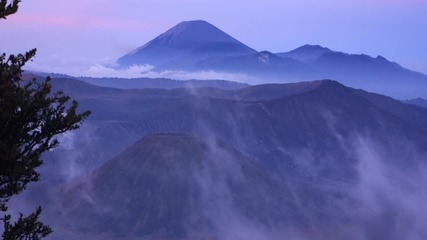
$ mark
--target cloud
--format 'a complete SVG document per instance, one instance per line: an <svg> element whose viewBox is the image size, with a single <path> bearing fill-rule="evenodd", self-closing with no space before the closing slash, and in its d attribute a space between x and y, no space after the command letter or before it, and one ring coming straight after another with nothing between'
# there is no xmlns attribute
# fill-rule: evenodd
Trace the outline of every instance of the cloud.
<svg viewBox="0 0 427 240"><path fill-rule="evenodd" d="M156 71L153 66L147 64L145 65L134 65L128 68L124 69L118 69L102 64L95 64L97 65L90 66L88 70L84 72L84 76L95 77L110 77L133 78L166 78L180 80L226 80L249 83L255 83L260 81L257 78L247 75L239 73L219 72L211 70L197 71L169 70L161 71Z"/></svg>
<svg viewBox="0 0 427 240"><path fill-rule="evenodd" d="M185 71L179 71L167 70L169 71L157 72L148 72L143 74L142 77L159 78L167 78L179 80L194 80L192 79L199 80L228 80L232 81L248 83L252 83L259 82L255 77L243 74L236 73L220 72L215 71L211 70L191 72Z"/></svg>
<svg viewBox="0 0 427 240"><path fill-rule="evenodd" d="M356 233L360 235L365 234L365 238L369 235L381 233L388 235L387 239L406 239L419 240L423 239L426 234L427 210L424 206L427 199L427 192L425 188L427 181L426 173L427 167L424 162L425 157L415 150L411 144L396 140L392 144L403 152L405 152L404 159L398 154L394 154L372 139L364 137L359 137L356 142L354 148L359 161L357 168L359 175L359 181L355 189L355 196L360 200L359 217L364 225Z"/></svg>
<svg viewBox="0 0 427 240"><path fill-rule="evenodd" d="M126 69L118 69L110 68L100 64L95 64L97 65L90 66L89 68L84 75L84 76L95 77L111 77L130 78L134 78L141 77L145 74L148 74L154 67L150 65L135 65L130 67Z"/></svg>
<svg viewBox="0 0 427 240"><path fill-rule="evenodd" d="M225 80L248 83L252 84L261 83L261 80L255 77L249 75L238 73L220 72L211 70L199 71L189 71L175 70L155 71L154 67L148 64L142 65L134 65L125 69L114 68L113 60L109 59L98 60L102 63L91 65L83 58L75 59L70 59L65 60L53 54L46 63L42 64L33 62L26 65L26 70L41 72L65 74L76 77L88 77L101 78L105 77L128 78L165 78L179 80Z"/></svg>

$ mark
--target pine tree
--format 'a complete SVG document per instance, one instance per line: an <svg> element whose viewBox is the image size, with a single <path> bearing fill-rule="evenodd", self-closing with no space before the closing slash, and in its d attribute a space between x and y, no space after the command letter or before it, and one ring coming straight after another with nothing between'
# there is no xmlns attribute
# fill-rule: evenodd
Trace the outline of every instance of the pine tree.
<svg viewBox="0 0 427 240"><path fill-rule="evenodd" d="M90 112L77 113L77 103L61 92L51 93L50 77L43 81L37 80L22 80L23 66L36 55L36 48L24 54L12 55L0 54L0 213L2 213L3 228L2 239L7 240L37 240L45 237L52 232L51 228L42 223L39 219L42 210L39 206L35 212L27 216L20 214L16 222L12 222L12 218L8 211L7 204L11 197L24 191L29 183L39 181L40 176L36 169L43 164L42 154L56 147L59 143L57 138L60 134L77 129ZM8 16L17 12L20 0L9 1L5 0L0 0L0 19L4 19Z"/></svg>

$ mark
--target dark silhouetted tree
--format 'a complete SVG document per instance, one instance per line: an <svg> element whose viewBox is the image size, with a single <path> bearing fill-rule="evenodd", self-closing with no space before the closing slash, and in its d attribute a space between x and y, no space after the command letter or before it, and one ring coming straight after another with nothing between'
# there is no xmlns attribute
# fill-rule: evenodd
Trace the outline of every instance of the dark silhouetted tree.
<svg viewBox="0 0 427 240"><path fill-rule="evenodd" d="M0 210L2 214L3 228L2 239L7 240L36 240L45 237L53 231L39 220L42 209L38 207L35 212L27 216L20 214L14 223L11 216L8 212L7 204L11 197L24 191L29 183L39 181L40 176L36 169L43 163L42 154L56 147L59 143L57 138L60 134L77 129L90 112L77 113L77 103L61 92L52 93L49 77L42 81L34 79L30 80L22 79L22 67L35 56L36 50L34 49L24 54L12 55L0 54ZM5 0L0 0L0 19L4 19L17 11L20 0L9 1Z"/></svg>

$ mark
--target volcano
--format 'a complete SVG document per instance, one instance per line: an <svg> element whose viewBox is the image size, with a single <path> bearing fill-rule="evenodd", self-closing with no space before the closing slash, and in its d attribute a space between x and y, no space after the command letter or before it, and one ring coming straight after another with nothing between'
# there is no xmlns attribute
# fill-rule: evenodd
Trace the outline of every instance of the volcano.
<svg viewBox="0 0 427 240"><path fill-rule="evenodd" d="M410 183L402 182L395 186L395 179L408 179L398 174L418 176L417 169L425 164L427 144L427 111L422 108L402 103L387 97L350 88L333 81L326 80L304 83L259 85L237 90L223 90L210 88L165 90L149 89L144 91L122 90L120 99L105 98L103 106L116 106L107 108L93 107L96 119L106 124L113 124L104 134L102 139L129 141L129 131L139 135L139 140L99 166L79 184L64 192L57 204L62 204L56 211L48 210L61 239L179 239L193 240L248 239L251 234L258 234L254 239L282 239L288 235L297 239L402 239L406 231L390 230L389 215L398 221L410 221L413 213L406 209L404 192ZM357 228L362 237L352 235L351 228ZM371 192L380 196L371 199L363 195ZM82 235L67 238L69 232ZM86 106L87 100L81 99L82 106ZM393 194L389 194L386 189L393 189ZM84 157L86 166L90 159Z"/></svg>
<svg viewBox="0 0 427 240"><path fill-rule="evenodd" d="M149 65L159 66L180 61L181 60L188 64L197 62L197 61L208 57L221 56L233 56L254 53L255 51L208 22L199 20L193 21L185 21L178 24L164 33L160 35L146 44L118 59L117 63L122 67L126 67L136 65L151 64Z"/></svg>

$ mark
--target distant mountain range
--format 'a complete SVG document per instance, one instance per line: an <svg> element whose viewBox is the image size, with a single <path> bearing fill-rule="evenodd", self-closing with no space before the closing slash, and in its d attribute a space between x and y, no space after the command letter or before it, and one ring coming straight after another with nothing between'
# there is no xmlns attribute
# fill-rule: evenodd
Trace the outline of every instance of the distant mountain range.
<svg viewBox="0 0 427 240"><path fill-rule="evenodd" d="M415 99L406 100L403 102L410 104L416 105L422 107L427 108L427 100L422 98L417 98Z"/></svg>
<svg viewBox="0 0 427 240"><path fill-rule="evenodd" d="M293 82L320 79L333 79L353 87L361 88L399 98L427 97L427 75L403 68L398 64L390 61L381 56L373 57L362 54L350 54L339 52L317 45L305 45L289 52L273 53L266 51L258 52L235 39L209 23L200 20L180 23L146 44L138 48L117 60L117 66L124 68L134 65L152 64L156 71L172 70L189 71L202 71L211 70L221 72L237 73L250 75L259 78L259 83L274 82Z"/></svg>
<svg viewBox="0 0 427 240"><path fill-rule="evenodd" d="M347 87L335 81L328 80L285 84L265 84L230 90L208 87L203 88L147 89L118 89L94 86L75 79L57 78L52 80L53 90L61 90L78 100L82 109L90 109L93 113L80 130L71 136L74 141L46 155L42 175L44 180L25 193L33 204L45 206L46 220L55 230L54 239L186 239L190 240L255 239L349 239L353 240L402 239L409 234L425 234L422 208L413 211L413 199L426 200L423 190L425 186L423 167L427 158L427 109L403 103L388 97ZM393 222L410 222L415 224L392 229ZM63 174L71 179L65 182Z"/></svg>

